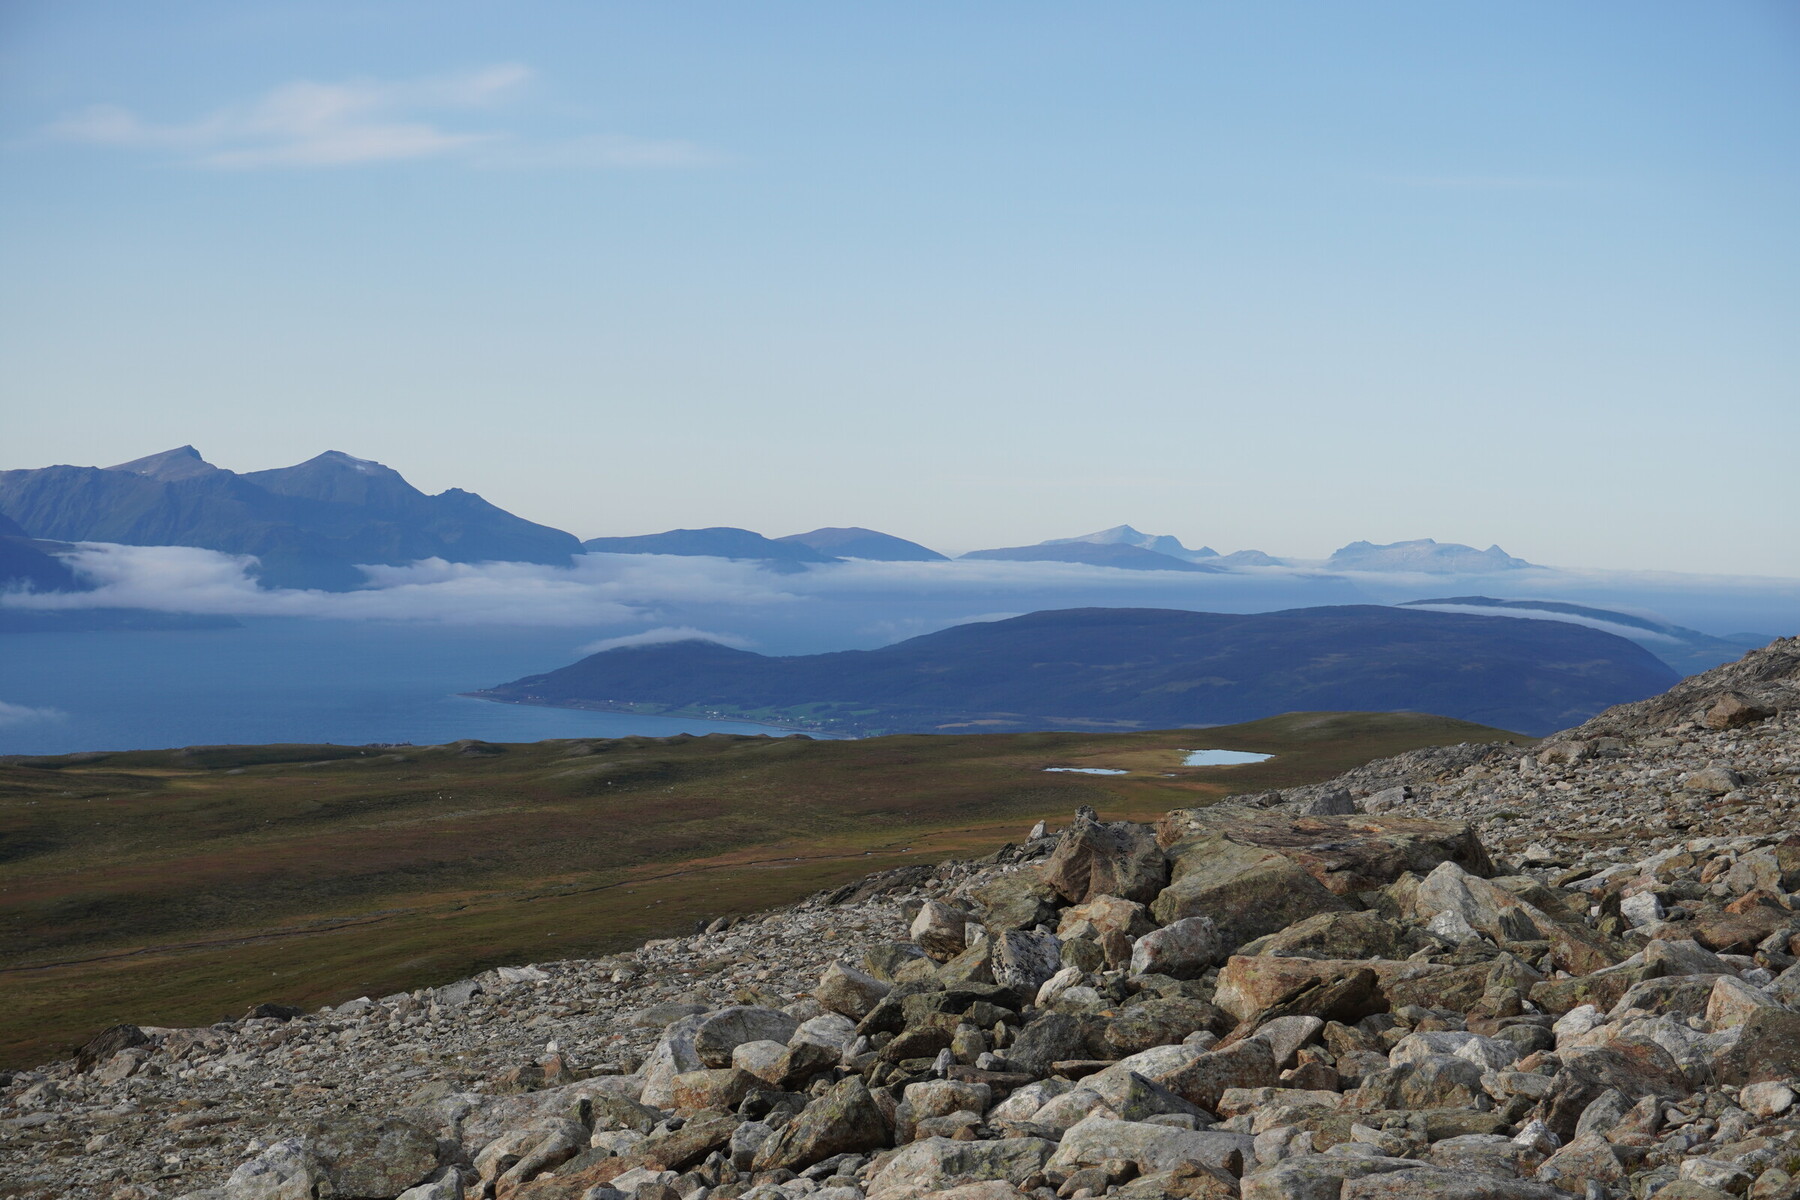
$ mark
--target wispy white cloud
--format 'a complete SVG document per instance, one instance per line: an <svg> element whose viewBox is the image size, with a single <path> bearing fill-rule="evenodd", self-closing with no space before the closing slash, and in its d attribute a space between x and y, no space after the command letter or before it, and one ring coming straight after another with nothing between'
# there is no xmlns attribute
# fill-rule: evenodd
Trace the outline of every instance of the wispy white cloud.
<svg viewBox="0 0 1800 1200"><path fill-rule="evenodd" d="M44 130L51 139L131 150L164 152L192 165L222 169L341 167L423 159L446 159L482 167L668 168L700 165L716 159L692 143L646 139L617 134L590 134L561 140L535 141L498 127L482 116L517 98L535 76L529 66L504 62L464 73L410 80L356 79L332 83L304 80L279 85L253 99L229 104L188 122L157 123L119 105L95 105L63 115Z"/></svg>
<svg viewBox="0 0 1800 1200"><path fill-rule="evenodd" d="M1408 606L1428 611L1559 621L1563 623L1579 625L1639 641L1648 641L1669 645L1679 645L1681 640L1673 635L1587 616L1540 609L1526 609L1489 606L1449 604L1416 604Z"/></svg>
<svg viewBox="0 0 1800 1200"><path fill-rule="evenodd" d="M53 707L34 707L0 701L0 727L5 727L30 723L65 719L67 714Z"/></svg>

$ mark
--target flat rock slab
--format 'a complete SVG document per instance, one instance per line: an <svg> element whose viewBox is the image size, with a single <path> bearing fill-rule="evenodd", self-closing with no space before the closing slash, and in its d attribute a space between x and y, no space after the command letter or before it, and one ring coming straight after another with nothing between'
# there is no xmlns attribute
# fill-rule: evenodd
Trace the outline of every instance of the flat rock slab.
<svg viewBox="0 0 1800 1200"><path fill-rule="evenodd" d="M1463 823L1390 815L1301 815L1229 805L1173 810L1157 822L1157 841L1166 849L1191 838L1209 834L1223 835L1240 844L1272 850L1293 860L1335 895L1350 895L1382 887L1408 871L1423 875L1448 860L1472 874L1485 877L1494 874L1493 864L1472 827Z"/></svg>

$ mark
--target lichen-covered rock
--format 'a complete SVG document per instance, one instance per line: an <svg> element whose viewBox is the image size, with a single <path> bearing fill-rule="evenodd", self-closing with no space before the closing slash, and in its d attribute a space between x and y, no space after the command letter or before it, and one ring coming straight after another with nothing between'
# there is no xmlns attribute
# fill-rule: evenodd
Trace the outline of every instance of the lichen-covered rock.
<svg viewBox="0 0 1800 1200"><path fill-rule="evenodd" d="M1199 1163L1234 1175L1241 1175L1246 1161L1253 1161L1254 1139L1246 1134L1217 1131L1189 1131L1169 1126L1114 1119L1094 1114L1068 1128L1046 1167L1066 1172L1115 1160L1129 1161L1142 1173L1168 1170L1183 1162Z"/></svg>
<svg viewBox="0 0 1800 1200"><path fill-rule="evenodd" d="M860 1077L852 1076L808 1104L804 1110L757 1150L754 1160L754 1170L798 1170L835 1155L875 1149L887 1144L891 1134L886 1120Z"/></svg>
<svg viewBox="0 0 1800 1200"><path fill-rule="evenodd" d="M1018 1185L1041 1171L1056 1148L1053 1142L1033 1137L963 1141L934 1137L909 1144L892 1155L868 1178L870 1200L910 1200L966 1182L1002 1180Z"/></svg>
<svg viewBox="0 0 1800 1200"><path fill-rule="evenodd" d="M1242 844L1221 835L1205 834L1172 844L1168 850L1172 863L1170 884L1157 895L1151 907L1156 920L1166 925L1189 917L1204 916L1214 920L1227 952L1256 937L1276 932L1303 919L1325 912L1349 911L1353 906L1332 892L1292 860L1272 850Z"/></svg>

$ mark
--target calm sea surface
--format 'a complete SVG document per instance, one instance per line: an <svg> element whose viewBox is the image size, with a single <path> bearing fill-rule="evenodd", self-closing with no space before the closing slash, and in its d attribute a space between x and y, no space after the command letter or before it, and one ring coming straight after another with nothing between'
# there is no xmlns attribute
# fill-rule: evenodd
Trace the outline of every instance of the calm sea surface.
<svg viewBox="0 0 1800 1200"><path fill-rule="evenodd" d="M58 754L78 751L162 748L201 744L439 742L465 738L519 742L550 738L727 732L789 732L742 723L625 715L492 703L456 694L573 663L590 635L566 629L433 626L293 620L256 620L237 630L0 634L0 753Z"/></svg>

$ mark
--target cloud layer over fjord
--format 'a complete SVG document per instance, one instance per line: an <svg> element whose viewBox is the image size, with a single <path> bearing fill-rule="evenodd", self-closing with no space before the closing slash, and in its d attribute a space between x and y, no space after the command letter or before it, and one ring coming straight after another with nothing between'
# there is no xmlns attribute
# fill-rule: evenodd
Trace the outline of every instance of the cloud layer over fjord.
<svg viewBox="0 0 1800 1200"><path fill-rule="evenodd" d="M880 645L951 625L1049 608L1121 606L1245 612L1328 604L1377 603L1478 594L1512 598L1558 599L1655 615L1711 632L1793 633L1800 624L1800 581L1539 569L1478 576L1335 574L1304 568L1259 568L1231 574L1123 571L1072 563L981 560L938 562L849 562L792 573L770 571L755 562L680 556L589 554L565 568L521 563L454 564L431 558L403 566L366 566L369 587L349 593L259 588L250 559L192 548L85 544L68 561L95 589L84 593L15 594L0 598L0 605L42 609L131 608L216 615L556 627L589 630L611 645L694 636L777 653Z"/></svg>

